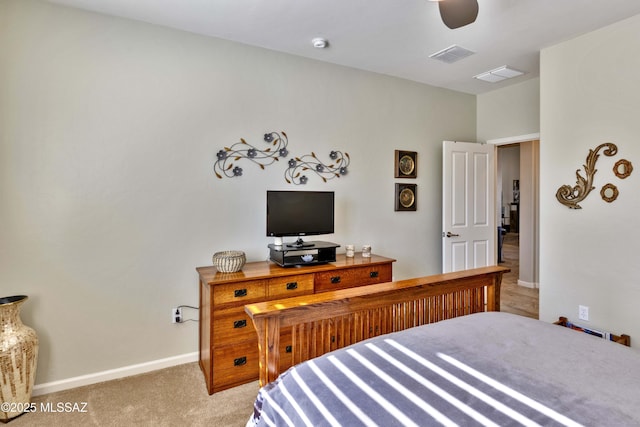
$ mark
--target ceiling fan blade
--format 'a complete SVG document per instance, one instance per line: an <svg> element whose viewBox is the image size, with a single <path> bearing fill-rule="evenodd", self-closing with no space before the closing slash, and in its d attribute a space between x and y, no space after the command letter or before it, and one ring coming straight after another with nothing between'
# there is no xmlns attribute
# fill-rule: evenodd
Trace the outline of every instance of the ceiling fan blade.
<svg viewBox="0 0 640 427"><path fill-rule="evenodd" d="M455 29L472 23L476 20L479 8L477 0L439 0L439 8L442 19L446 26L451 29Z"/></svg>

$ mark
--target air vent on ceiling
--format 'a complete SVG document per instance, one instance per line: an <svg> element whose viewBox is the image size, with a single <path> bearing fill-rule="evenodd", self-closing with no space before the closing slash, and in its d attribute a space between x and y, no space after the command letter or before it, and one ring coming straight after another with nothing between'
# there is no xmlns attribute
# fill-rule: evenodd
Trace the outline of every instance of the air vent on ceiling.
<svg viewBox="0 0 640 427"><path fill-rule="evenodd" d="M458 61L475 53L475 52L469 50L456 45L453 45L449 47L428 56L431 58L442 61L446 63L453 63Z"/></svg>
<svg viewBox="0 0 640 427"><path fill-rule="evenodd" d="M477 75L473 78L484 81L494 83L507 79L519 76L525 74L524 72L511 68L506 65Z"/></svg>

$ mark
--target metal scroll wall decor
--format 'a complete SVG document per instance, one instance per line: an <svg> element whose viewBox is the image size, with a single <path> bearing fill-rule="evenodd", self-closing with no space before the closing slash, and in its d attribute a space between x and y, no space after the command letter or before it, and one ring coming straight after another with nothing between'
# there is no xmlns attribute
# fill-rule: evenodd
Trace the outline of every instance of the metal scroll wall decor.
<svg viewBox="0 0 640 427"><path fill-rule="evenodd" d="M242 177L243 169L235 163L241 160L246 159L256 164L262 169L283 158L288 156L288 138L285 131L279 132L272 132L264 134L264 141L270 147L260 149L248 143L243 139L229 147L225 147L216 153L217 160L214 165L214 173L220 179L224 177ZM288 167L285 171L285 180L291 184L306 184L309 178L303 173L307 171L317 174L325 182L331 179L347 174L350 161L349 154L338 151L330 151L330 162L326 163L321 162L314 153L300 157L296 157L288 161Z"/></svg>
<svg viewBox="0 0 640 427"><path fill-rule="evenodd" d="M285 180L289 183L297 184L307 184L308 178L303 172L311 172L321 177L324 182L347 174L350 161L350 157L348 153L343 153L339 151L331 151L329 155L331 162L327 164L320 161L314 152L310 154L290 159L288 163L289 168L285 172Z"/></svg>
<svg viewBox="0 0 640 427"><path fill-rule="evenodd" d="M222 179L222 174L228 177L237 177L242 176L243 169L238 166L234 166L234 162L237 162L242 159L247 159L256 164L262 169L280 159L278 157L285 157L289 154L287 148L288 142L288 138L285 132L272 132L264 134L264 142L270 145L265 149L260 149L248 143L242 138L239 142L234 144L230 147L225 147L217 152L217 159L214 165L214 171L217 177Z"/></svg>
<svg viewBox="0 0 640 427"><path fill-rule="evenodd" d="M577 181L575 186L564 185L559 188L556 193L556 197L559 202L571 209L581 209L580 203L586 198L595 187L593 184L594 177L597 170L595 167L596 163L600 156L600 150L606 156L610 157L615 156L618 152L617 146L612 143L608 142L600 145L594 149L590 150L583 166L586 177L582 175L579 168L576 172ZM631 162L625 159L621 159L615 165L613 169L614 174L620 179L625 179L630 175L633 169ZM602 187L600 193L603 200L610 203L617 199L619 191L614 184L608 183Z"/></svg>

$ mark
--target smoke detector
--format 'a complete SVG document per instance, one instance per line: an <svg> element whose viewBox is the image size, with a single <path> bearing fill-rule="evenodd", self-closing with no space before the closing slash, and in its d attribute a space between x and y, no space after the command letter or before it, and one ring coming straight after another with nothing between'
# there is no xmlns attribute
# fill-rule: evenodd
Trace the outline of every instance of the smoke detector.
<svg viewBox="0 0 640 427"><path fill-rule="evenodd" d="M327 40L323 38L320 37L312 39L312 44L315 48L322 49L328 47L328 40Z"/></svg>

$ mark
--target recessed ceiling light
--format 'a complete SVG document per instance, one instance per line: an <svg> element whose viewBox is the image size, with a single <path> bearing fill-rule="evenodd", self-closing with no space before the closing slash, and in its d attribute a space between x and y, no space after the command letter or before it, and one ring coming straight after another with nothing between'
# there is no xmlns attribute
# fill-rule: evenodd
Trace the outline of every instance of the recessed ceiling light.
<svg viewBox="0 0 640 427"><path fill-rule="evenodd" d="M327 40L323 38L320 37L312 39L312 44L315 48L322 49L328 47L328 40Z"/></svg>
<svg viewBox="0 0 640 427"><path fill-rule="evenodd" d="M505 65L489 71L481 73L475 76L476 79L492 83L498 82L504 80L515 77L525 74L523 71L517 70L509 67Z"/></svg>

